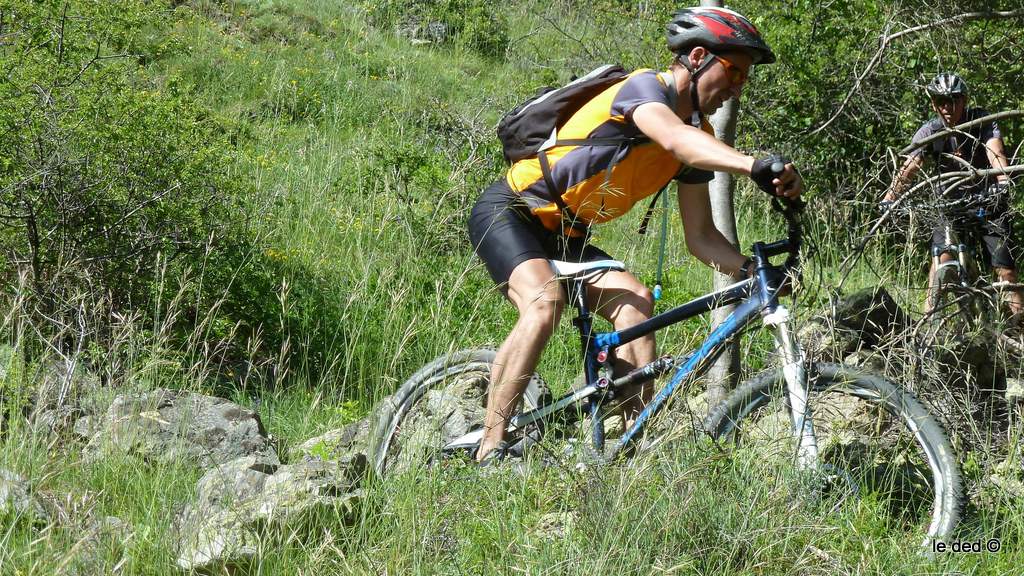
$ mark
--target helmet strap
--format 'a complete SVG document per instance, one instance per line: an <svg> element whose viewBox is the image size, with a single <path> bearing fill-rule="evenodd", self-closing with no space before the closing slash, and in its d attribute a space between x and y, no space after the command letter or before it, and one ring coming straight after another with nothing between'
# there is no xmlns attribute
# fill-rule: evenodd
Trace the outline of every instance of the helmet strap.
<svg viewBox="0 0 1024 576"><path fill-rule="evenodd" d="M700 109L697 86L699 77L714 63L717 58L715 55L708 52L708 56L704 58L700 65L696 67L692 66L690 62L687 54L677 53L677 59L687 70L690 74L690 97L692 110L691 115L691 125L699 129L702 124L703 114Z"/></svg>

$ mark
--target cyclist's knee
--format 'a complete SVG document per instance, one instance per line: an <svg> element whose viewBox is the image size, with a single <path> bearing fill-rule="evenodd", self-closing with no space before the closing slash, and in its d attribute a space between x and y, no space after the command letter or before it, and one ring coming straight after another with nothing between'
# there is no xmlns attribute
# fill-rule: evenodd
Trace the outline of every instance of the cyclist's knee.
<svg viewBox="0 0 1024 576"><path fill-rule="evenodd" d="M565 301L560 291L553 294L548 290L542 289L526 295L519 307L519 312L521 321L528 323L532 329L546 333L553 331L559 320L564 309Z"/></svg>
<svg viewBox="0 0 1024 576"><path fill-rule="evenodd" d="M623 297L616 311L613 323L617 329L628 327L648 319L653 315L654 305L654 297L650 290L645 287L640 287L628 296Z"/></svg>

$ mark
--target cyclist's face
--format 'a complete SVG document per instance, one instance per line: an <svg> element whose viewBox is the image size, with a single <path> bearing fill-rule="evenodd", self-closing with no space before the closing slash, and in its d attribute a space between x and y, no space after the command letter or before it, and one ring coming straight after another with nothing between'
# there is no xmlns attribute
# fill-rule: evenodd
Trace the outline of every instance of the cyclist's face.
<svg viewBox="0 0 1024 576"><path fill-rule="evenodd" d="M933 108L947 126L952 126L958 124L961 119L965 105L965 98L962 96L952 98L932 98L932 104Z"/></svg>
<svg viewBox="0 0 1024 576"><path fill-rule="evenodd" d="M716 60L701 77L698 84L700 92L699 99L701 110L705 114L711 114L718 110L724 102L734 97L739 98L742 88L745 84L753 64L751 56L742 52L729 52L718 56ZM707 58L713 57L710 53L705 53Z"/></svg>

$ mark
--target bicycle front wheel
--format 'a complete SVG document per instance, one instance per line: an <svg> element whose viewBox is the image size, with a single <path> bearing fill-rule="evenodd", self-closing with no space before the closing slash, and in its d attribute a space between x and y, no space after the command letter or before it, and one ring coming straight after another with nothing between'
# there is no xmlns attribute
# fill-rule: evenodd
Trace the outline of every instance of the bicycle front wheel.
<svg viewBox="0 0 1024 576"><path fill-rule="evenodd" d="M443 447L451 441L483 426L490 380L490 374L496 351L485 349L470 349L444 355L431 362L416 372L391 396L382 400L375 413L371 428L371 453L374 467L378 475L392 474L430 463L439 456ZM534 373L519 404L529 410L538 407L549 398L548 388L540 376ZM539 428L528 432L539 435Z"/></svg>
<svg viewBox="0 0 1024 576"><path fill-rule="evenodd" d="M963 493L962 482L954 452L942 427L910 393L881 377L836 364L819 363L808 367L808 402L818 447L818 459L811 470L796 470L797 439L792 428L785 383L781 370L766 371L742 385L709 414L704 426L713 438L737 449L753 450L760 462L780 464L771 469L795 471L794 478L811 476L823 482L815 482L815 487L830 486L841 494L854 494L852 514L866 514L892 528L927 533L925 543L950 537L958 521Z"/></svg>

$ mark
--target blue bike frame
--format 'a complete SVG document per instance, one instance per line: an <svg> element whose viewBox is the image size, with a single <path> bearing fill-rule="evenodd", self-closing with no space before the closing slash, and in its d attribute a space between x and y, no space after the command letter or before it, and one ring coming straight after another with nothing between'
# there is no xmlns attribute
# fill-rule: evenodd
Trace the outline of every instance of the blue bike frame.
<svg viewBox="0 0 1024 576"><path fill-rule="evenodd" d="M586 347L586 371L588 384L594 383L599 389L610 385L599 376L600 370L610 371L609 360L617 347L665 327L727 305L739 304L722 323L717 326L694 351L686 355L671 379L645 407L628 430L622 435L614 449L614 454L629 445L642 431L649 418L658 411L683 383L704 372L720 354L729 340L744 329L757 316L774 311L778 304L777 292L781 279L773 278L762 245L755 247L755 257L759 264L755 277L734 284L718 292L706 295L679 306L632 327L619 331L593 334L589 339L585 331L581 331ZM603 419L600 415L601 402L595 399L590 405L593 427L593 444L600 450L604 445ZM576 300L581 319L589 317L589 312L578 296ZM647 370L654 376L660 373L656 368ZM644 373L646 366L632 373ZM615 389L624 385L616 380ZM581 328L586 328L590 321L585 321ZM628 374L622 380L632 380Z"/></svg>
<svg viewBox="0 0 1024 576"><path fill-rule="evenodd" d="M799 459L806 465L815 466L817 450L813 427L807 411L806 375L799 345L788 329L788 310L779 305L778 294L799 266L800 228L792 214L784 212L790 224L789 239L771 243L756 242L751 249L755 270L754 277L736 283L720 291L692 300L629 328L613 332L593 333L592 316L586 304L586 279L578 278L566 280L568 295L578 312L574 322L579 331L585 363L586 385L546 405L513 416L508 423L508 431L519 430L557 414L589 412L593 425L593 443L597 449L604 449L603 404L614 397L620 389L649 381L674 369L675 374L647 405L613 448L613 455L636 440L647 422L684 383L703 373L724 348L725 344L759 315L775 329L776 342L786 378L794 434L799 438ZM688 355L677 357L665 356L612 380L612 366L616 348L663 328L721 307L738 303L731 314L709 334L700 346ZM444 450L475 450L483 434L482 430L476 430L449 443ZM777 266L771 264L768 258L784 253L790 254L785 264Z"/></svg>

